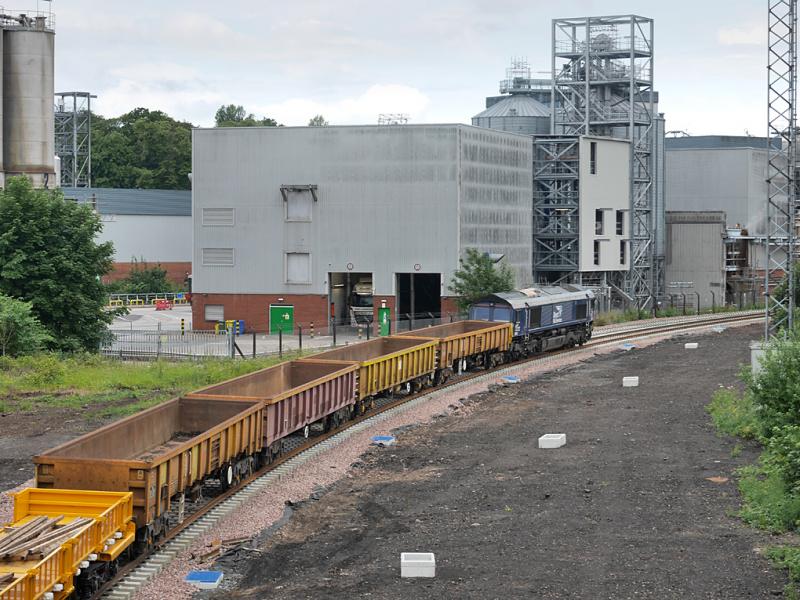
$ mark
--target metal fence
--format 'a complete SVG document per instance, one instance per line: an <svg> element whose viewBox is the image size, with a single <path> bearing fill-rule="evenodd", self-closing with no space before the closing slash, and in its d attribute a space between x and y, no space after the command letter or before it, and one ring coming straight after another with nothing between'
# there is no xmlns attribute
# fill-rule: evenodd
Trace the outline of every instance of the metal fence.
<svg viewBox="0 0 800 600"><path fill-rule="evenodd" d="M100 352L105 355L118 357L122 359L146 359L169 358L177 359L213 357L222 358L231 356L231 345L234 335L218 335L213 332L132 330L130 331L111 331L108 340L101 345Z"/></svg>
<svg viewBox="0 0 800 600"><path fill-rule="evenodd" d="M188 295L184 292L175 292L173 293L157 293L125 294L109 294L108 304L110 307L127 306L135 307L136 306L152 306L159 300L166 300L177 305L184 304L188 304Z"/></svg>

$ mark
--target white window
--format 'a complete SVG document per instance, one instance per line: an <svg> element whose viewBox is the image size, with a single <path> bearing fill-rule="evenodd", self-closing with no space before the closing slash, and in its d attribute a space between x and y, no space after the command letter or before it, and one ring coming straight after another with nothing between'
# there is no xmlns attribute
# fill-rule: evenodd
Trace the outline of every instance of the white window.
<svg viewBox="0 0 800 600"><path fill-rule="evenodd" d="M297 252L286 253L286 283L308 284L311 283L311 258L309 253Z"/></svg>
<svg viewBox="0 0 800 600"><path fill-rule="evenodd" d="M286 221L311 222L314 199L310 193L302 192L287 193L287 199L285 203L286 207Z"/></svg>
<svg viewBox="0 0 800 600"><path fill-rule="evenodd" d="M232 266L235 264L234 259L234 248L202 248L202 262L203 266Z"/></svg>
<svg viewBox="0 0 800 600"><path fill-rule="evenodd" d="M202 208L202 226L233 226L235 223L235 208Z"/></svg>
<svg viewBox="0 0 800 600"><path fill-rule="evenodd" d="M206 304L204 307L204 315L205 321L210 322L215 322L224 321L224 305L218 305Z"/></svg>

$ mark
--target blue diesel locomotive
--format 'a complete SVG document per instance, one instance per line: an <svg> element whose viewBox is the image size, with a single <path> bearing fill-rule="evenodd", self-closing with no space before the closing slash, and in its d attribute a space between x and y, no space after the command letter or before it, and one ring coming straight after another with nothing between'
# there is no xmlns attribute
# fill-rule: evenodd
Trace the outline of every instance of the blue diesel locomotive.
<svg viewBox="0 0 800 600"><path fill-rule="evenodd" d="M590 289L576 285L567 284L557 287L529 288L517 291L492 294L473 304L469 312L469 319L497 322L510 322L515 327L511 355L512 360L540 352L583 344L591 338L594 313L594 294Z"/></svg>

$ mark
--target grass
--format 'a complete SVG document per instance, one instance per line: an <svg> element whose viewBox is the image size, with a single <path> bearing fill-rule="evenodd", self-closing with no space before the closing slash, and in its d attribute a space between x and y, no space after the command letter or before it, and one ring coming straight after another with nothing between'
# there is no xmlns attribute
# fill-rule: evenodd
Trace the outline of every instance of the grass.
<svg viewBox="0 0 800 600"><path fill-rule="evenodd" d="M767 549L767 556L774 565L779 568L784 568L788 570L791 581L784 589L784 598L792 600L800 600L800 595L795 584L800 581L800 548L789 546L777 546Z"/></svg>
<svg viewBox="0 0 800 600"><path fill-rule="evenodd" d="M742 495L743 503L738 515L746 522L757 528L776 534L796 529L800 518L800 498L788 492L783 480L779 474L765 469L760 465L747 465L737 470L739 489Z"/></svg>
<svg viewBox="0 0 800 600"><path fill-rule="evenodd" d="M707 405L706 409L710 414L717 429L726 434L747 439L756 439L760 430L760 422L757 408L749 394L740 392L732 388L719 388L713 395L711 402Z"/></svg>
<svg viewBox="0 0 800 600"><path fill-rule="evenodd" d="M244 360L223 359L179 362L125 362L96 355L63 356L50 354L12 358L0 357L0 413L26 412L45 407L85 410L92 417L124 416L198 388L277 364L295 357L287 354L284 358L268 357Z"/></svg>
<svg viewBox="0 0 800 600"><path fill-rule="evenodd" d="M628 309L623 311L617 310L596 314L594 321L594 326L599 326L629 322L633 321L653 318L652 311L644 310ZM707 314L733 312L741 310L752 310L756 308L763 308L756 306L745 306L741 308L734 306L718 307L713 310L709 308L705 309L701 309L700 314ZM674 317L683 315L683 309L680 307L668 307L657 311L656 318ZM687 306L686 316L697 315L696 311L692 308Z"/></svg>

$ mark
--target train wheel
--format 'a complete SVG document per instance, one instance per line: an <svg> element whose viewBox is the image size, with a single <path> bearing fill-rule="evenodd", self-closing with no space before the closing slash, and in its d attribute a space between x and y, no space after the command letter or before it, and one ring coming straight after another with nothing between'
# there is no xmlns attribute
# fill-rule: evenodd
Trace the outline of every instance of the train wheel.
<svg viewBox="0 0 800 600"><path fill-rule="evenodd" d="M220 482L223 489L226 490L233 486L235 479L233 466L229 463L221 468L220 478Z"/></svg>
<svg viewBox="0 0 800 600"><path fill-rule="evenodd" d="M309 437L310 433L310 425L307 424L303 429L303 437L307 439Z"/></svg>

